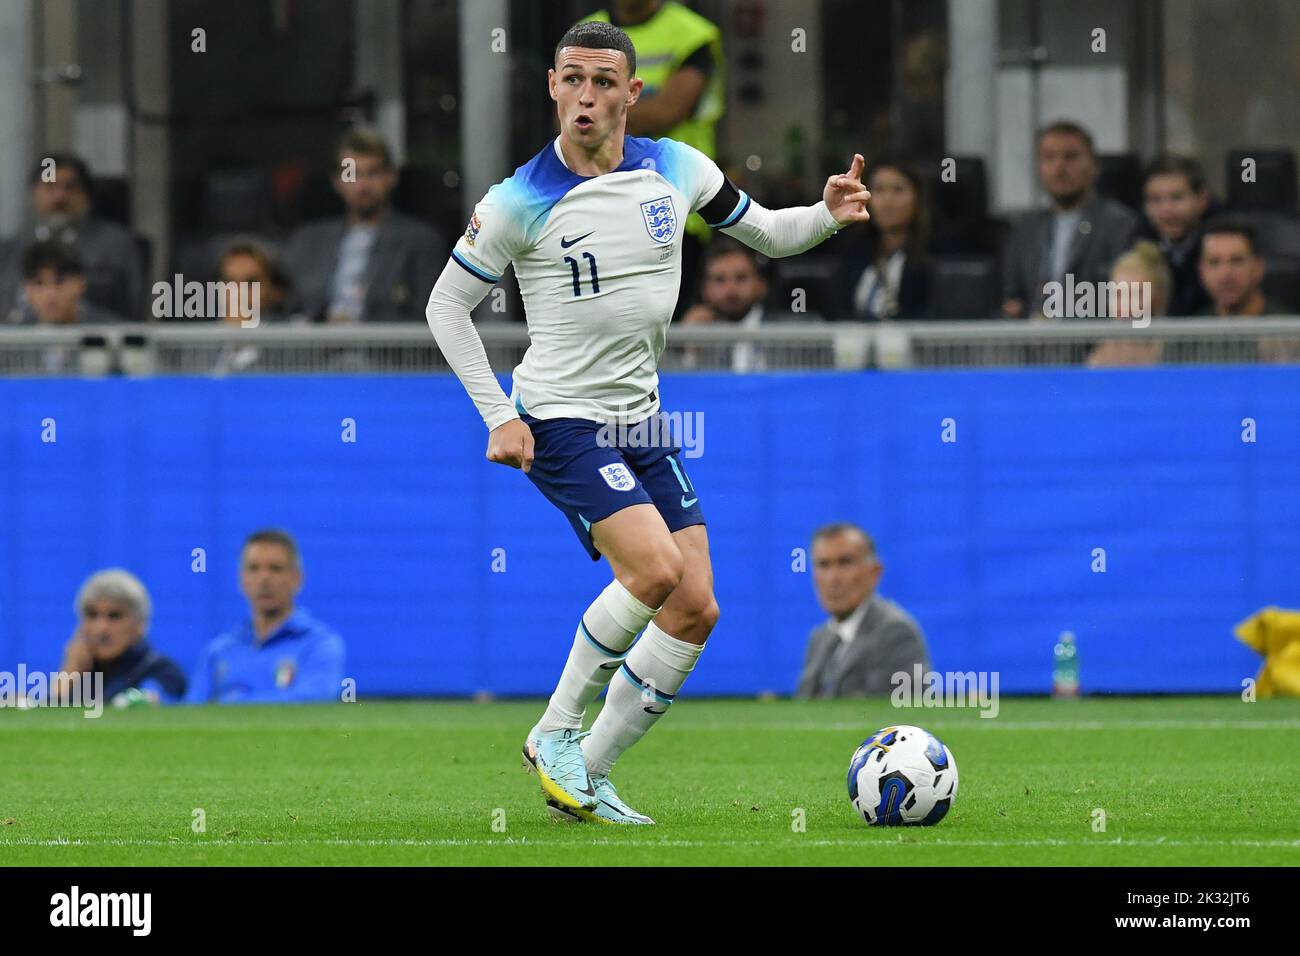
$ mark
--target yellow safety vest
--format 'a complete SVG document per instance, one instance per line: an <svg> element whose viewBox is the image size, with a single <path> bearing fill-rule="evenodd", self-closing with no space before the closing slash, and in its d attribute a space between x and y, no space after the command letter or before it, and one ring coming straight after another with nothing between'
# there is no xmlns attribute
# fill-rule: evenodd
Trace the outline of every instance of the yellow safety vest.
<svg viewBox="0 0 1300 956"><path fill-rule="evenodd" d="M705 17L672 0L668 0L650 19L640 24L622 27L635 48L637 60L636 75L643 80L645 94L653 95L663 88L669 78L689 56L706 44L710 46L714 59L714 68L692 114L667 133L668 137L695 147L712 158L716 158L716 125L725 108L724 67L720 29ZM692 213L687 226L688 231L698 236L706 235L708 230L698 215ZM600 9L585 20L610 22L609 11Z"/></svg>

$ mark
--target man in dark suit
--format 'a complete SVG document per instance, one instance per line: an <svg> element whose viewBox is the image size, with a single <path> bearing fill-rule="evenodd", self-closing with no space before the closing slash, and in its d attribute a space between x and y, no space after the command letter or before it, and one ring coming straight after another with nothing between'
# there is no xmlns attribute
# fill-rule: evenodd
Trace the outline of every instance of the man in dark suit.
<svg viewBox="0 0 1300 956"><path fill-rule="evenodd" d="M91 174L86 162L72 153L57 153L41 159L30 172L31 219L19 234L0 243L0 320L21 321L27 303L22 297L22 264L25 251L37 243L57 242L69 248L80 262L85 282L85 299L92 305L115 315L138 320L143 303L144 268L135 238L128 228L93 215Z"/></svg>
<svg viewBox="0 0 1300 956"><path fill-rule="evenodd" d="M1210 197L1205 175L1199 163L1190 157L1167 154L1159 157L1146 168L1143 175L1144 208L1147 221L1143 229L1143 235L1157 242L1170 270L1173 284L1167 314L1171 316L1193 316L1210 304L1209 295L1201 284L1199 274L1199 253L1205 222L1213 218L1215 208Z"/></svg>
<svg viewBox="0 0 1300 956"><path fill-rule="evenodd" d="M875 593L883 568L867 531L851 523L834 523L819 529L812 539L812 565L819 602L831 618L812 631L796 693L799 698L883 695L894 690L894 674L907 673L909 681L917 664L925 673L930 667L922 631L912 617L897 604Z"/></svg>
<svg viewBox="0 0 1300 956"><path fill-rule="evenodd" d="M345 215L304 225L290 238L284 258L293 293L290 311L308 314L313 320L335 322L424 320L425 305L437 273L436 256L444 244L434 229L391 208L390 198L399 178L386 143L374 132L354 129L344 136L338 147L332 184L345 205Z"/></svg>
<svg viewBox="0 0 1300 956"><path fill-rule="evenodd" d="M1094 188L1098 170L1092 136L1073 122L1059 121L1040 130L1037 140L1038 176L1051 201L1051 207L1024 218L1013 231L1004 253L1004 315L1015 318L1041 315L1047 282L1065 283L1065 275L1073 275L1075 283L1107 281L1114 260L1131 246L1140 228L1139 216L1120 203L1097 195Z"/></svg>

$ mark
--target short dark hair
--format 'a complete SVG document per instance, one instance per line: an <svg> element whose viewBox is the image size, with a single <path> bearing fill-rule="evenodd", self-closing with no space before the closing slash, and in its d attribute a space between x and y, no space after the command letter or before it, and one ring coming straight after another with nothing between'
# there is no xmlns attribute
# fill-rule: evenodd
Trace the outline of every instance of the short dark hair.
<svg viewBox="0 0 1300 956"><path fill-rule="evenodd" d="M56 240L48 240L32 244L24 252L21 263L21 272L24 280L35 280L45 269L52 269L60 280L72 276L80 276L84 274L83 266L80 257L75 248Z"/></svg>
<svg viewBox="0 0 1300 956"><path fill-rule="evenodd" d="M1096 156L1095 144L1091 133L1078 123L1068 120L1057 120L1039 129L1035 139L1035 149L1039 147L1046 136L1055 134L1070 135L1076 136L1084 142L1090 155Z"/></svg>
<svg viewBox="0 0 1300 956"><path fill-rule="evenodd" d="M1203 255L1205 239L1212 235L1236 235L1245 239L1252 255L1256 256L1260 255L1258 244L1258 234L1256 228L1250 223L1243 220L1226 217L1220 217L1210 221L1205 227L1201 240L1201 251Z"/></svg>
<svg viewBox="0 0 1300 956"><path fill-rule="evenodd" d="M299 550L295 540L288 532L280 529L269 528L256 531L248 536L245 540L241 554L242 562L242 551L254 544L261 543L277 544L285 548L289 555L292 566L300 571L302 566Z"/></svg>
<svg viewBox="0 0 1300 956"><path fill-rule="evenodd" d="M380 158L388 169L394 168L392 155L386 140L376 131L366 127L355 127L344 133L337 143L335 158L343 157L352 158L359 156L371 156Z"/></svg>
<svg viewBox="0 0 1300 956"><path fill-rule="evenodd" d="M757 271L762 275L762 269L757 257L752 249L735 239L725 235L715 235L704 249L703 264L705 268L717 260L729 255L738 254L745 256L753 263Z"/></svg>
<svg viewBox="0 0 1300 956"><path fill-rule="evenodd" d="M557 44L553 59L558 60L561 50L567 47L594 49L611 49L624 53L629 66L629 77L636 75L636 56L635 49L629 37L624 31L610 23L602 21L582 21L570 27Z"/></svg>
<svg viewBox="0 0 1300 956"><path fill-rule="evenodd" d="M1143 172L1142 179L1143 188L1154 176L1165 175L1181 175L1186 179L1190 188L1195 192L1203 192L1207 184L1205 173L1199 162L1190 157L1174 154L1162 154L1147 165Z"/></svg>
<svg viewBox="0 0 1300 956"><path fill-rule="evenodd" d="M876 556L875 542L869 533L860 526L852 522L839 521L826 524L817 529L812 536L812 544L815 545L821 539L849 533L855 533L861 536L866 544L866 552L868 556Z"/></svg>
<svg viewBox="0 0 1300 956"><path fill-rule="evenodd" d="M32 167L29 178L29 185L33 185L42 180L48 162L53 160L56 178L59 174L59 170L64 167L73 169L77 174L84 189L89 195L92 191L93 181L88 165L82 158L75 154L66 152L54 152L39 159Z"/></svg>

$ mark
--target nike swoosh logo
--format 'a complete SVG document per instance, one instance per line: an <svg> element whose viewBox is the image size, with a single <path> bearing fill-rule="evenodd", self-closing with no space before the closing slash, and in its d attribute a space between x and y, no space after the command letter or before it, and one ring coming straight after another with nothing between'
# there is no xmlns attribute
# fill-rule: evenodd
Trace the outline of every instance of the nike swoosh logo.
<svg viewBox="0 0 1300 956"><path fill-rule="evenodd" d="M580 790L579 792L589 796L595 796L595 791L590 779L588 776L586 788Z"/></svg>
<svg viewBox="0 0 1300 956"><path fill-rule="evenodd" d="M664 710L656 710L649 706L643 708L644 712L656 715L666 713L666 709Z"/></svg>
<svg viewBox="0 0 1300 956"><path fill-rule="evenodd" d="M609 670L613 670L617 669L621 666L622 662L618 661L607 664L603 664L599 665L599 669Z"/></svg>
<svg viewBox="0 0 1300 956"><path fill-rule="evenodd" d="M588 237L594 233L594 230L573 240L567 240L562 235L561 244L562 248L568 248Z"/></svg>
<svg viewBox="0 0 1300 956"><path fill-rule="evenodd" d="M688 500L684 494L681 499L681 507L686 508L693 506L698 500L698 498L692 498Z"/></svg>

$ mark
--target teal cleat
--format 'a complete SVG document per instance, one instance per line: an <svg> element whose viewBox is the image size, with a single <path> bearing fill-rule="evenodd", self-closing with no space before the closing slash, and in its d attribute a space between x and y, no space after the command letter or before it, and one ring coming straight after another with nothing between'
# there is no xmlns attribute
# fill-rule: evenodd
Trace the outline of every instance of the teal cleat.
<svg viewBox="0 0 1300 956"><path fill-rule="evenodd" d="M569 729L539 734L535 729L530 732L522 751L524 769L539 776L542 790L549 804L554 803L562 808L573 811L584 811L597 806L597 793L587 772L581 742L588 734Z"/></svg>
<svg viewBox="0 0 1300 956"><path fill-rule="evenodd" d="M622 801L608 777L599 776L591 778L599 801L594 809L570 809L549 798L547 804L553 819L563 822L590 822L611 825L654 825L654 820L636 811Z"/></svg>

